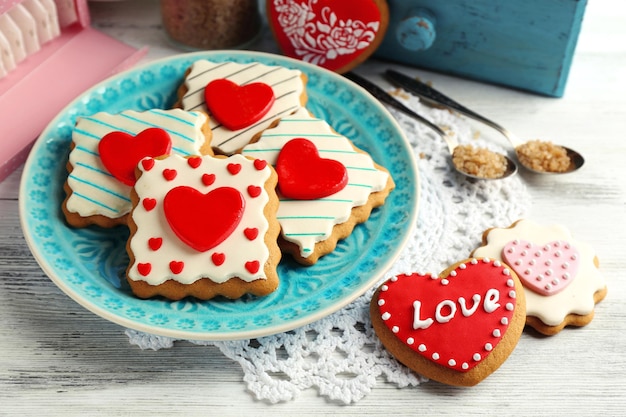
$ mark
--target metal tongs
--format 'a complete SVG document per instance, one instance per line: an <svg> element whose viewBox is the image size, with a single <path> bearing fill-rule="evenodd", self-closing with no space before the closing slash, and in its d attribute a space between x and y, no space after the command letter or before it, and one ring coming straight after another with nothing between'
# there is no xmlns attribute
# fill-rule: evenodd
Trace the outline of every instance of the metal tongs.
<svg viewBox="0 0 626 417"><path fill-rule="evenodd" d="M454 142L448 142L448 136L446 132L436 125L406 106L383 89L372 82L352 72L343 74L344 76L362 87L378 100L383 103L393 108L402 112L407 115L424 124L434 131L446 141L451 153L456 145Z"/></svg>
<svg viewBox="0 0 626 417"><path fill-rule="evenodd" d="M344 74L344 76L359 85L366 90L381 102L405 114L426 125L440 136L445 142L448 148L451 158L458 145L456 139L439 127L414 111L406 106L383 89L372 82L352 72ZM517 164L506 155L503 155L506 161L506 169L503 175L496 179L502 179L511 176L517 172ZM410 83L402 83L404 84L395 83L406 90L420 97L424 98L419 89L416 91ZM476 176L459 169L454 163L453 165L456 171L468 177L475 179L487 179L485 178ZM433 99L428 102L441 104Z"/></svg>

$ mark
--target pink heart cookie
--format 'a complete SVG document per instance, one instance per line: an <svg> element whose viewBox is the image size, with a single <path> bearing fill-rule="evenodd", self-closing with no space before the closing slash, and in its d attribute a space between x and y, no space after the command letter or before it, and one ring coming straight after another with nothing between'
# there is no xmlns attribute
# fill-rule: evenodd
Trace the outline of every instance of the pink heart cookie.
<svg viewBox="0 0 626 417"><path fill-rule="evenodd" d="M520 282L514 272L500 262L487 259L469 259L451 266L439 276L427 274L410 274L393 277L379 288L372 300L370 308L374 329L386 348L400 361L415 371L432 379L453 385L475 385L498 368L513 350L522 332L525 321L524 296Z"/></svg>
<svg viewBox="0 0 626 417"><path fill-rule="evenodd" d="M537 293L548 296L558 293L568 286L576 276L579 264L579 254L576 248L566 241L553 241L541 246L525 240L515 239L504 246L502 253L502 258L518 275L524 286Z"/></svg>

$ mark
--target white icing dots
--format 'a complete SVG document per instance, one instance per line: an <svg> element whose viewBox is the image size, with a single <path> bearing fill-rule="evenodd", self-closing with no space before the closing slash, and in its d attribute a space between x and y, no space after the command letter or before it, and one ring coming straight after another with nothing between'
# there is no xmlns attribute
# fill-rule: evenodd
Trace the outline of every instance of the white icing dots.
<svg viewBox="0 0 626 417"><path fill-rule="evenodd" d="M379 306L383 306L385 304L385 300L383 299L379 299L377 303Z"/></svg>
<svg viewBox="0 0 626 417"><path fill-rule="evenodd" d="M451 359L448 361L448 365L452 367L456 366L456 361L454 359Z"/></svg>
<svg viewBox="0 0 626 417"><path fill-rule="evenodd" d="M420 352L424 352L428 349L427 348L424 344L420 344L418 347L418 349Z"/></svg>
<svg viewBox="0 0 626 417"><path fill-rule="evenodd" d="M413 345L415 342L414 338L410 337L408 339L407 337L406 343L409 345Z"/></svg>
<svg viewBox="0 0 626 417"><path fill-rule="evenodd" d="M477 362L481 360L482 357L481 354L477 353L474 353L472 357L473 360Z"/></svg>
<svg viewBox="0 0 626 417"><path fill-rule="evenodd" d="M385 321L389 320L391 318L391 314L387 312L386 312L381 315L381 318Z"/></svg>
<svg viewBox="0 0 626 417"><path fill-rule="evenodd" d="M493 345L490 343L486 343L484 347L485 350L489 352L491 352L493 349Z"/></svg>

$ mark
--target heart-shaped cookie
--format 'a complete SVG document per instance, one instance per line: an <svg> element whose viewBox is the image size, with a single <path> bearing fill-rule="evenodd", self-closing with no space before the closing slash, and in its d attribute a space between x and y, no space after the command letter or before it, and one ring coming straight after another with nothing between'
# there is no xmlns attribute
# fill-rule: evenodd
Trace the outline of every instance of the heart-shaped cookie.
<svg viewBox="0 0 626 417"><path fill-rule="evenodd" d="M217 246L231 235L242 219L245 208L245 199L237 189L229 187L221 187L204 194L194 188L187 186L179 186L170 190L166 195L163 202L163 207L166 219L172 230L180 240L192 248L200 252L204 252Z"/></svg>
<svg viewBox="0 0 626 417"><path fill-rule="evenodd" d="M317 65L339 73L347 72L368 58L383 40L389 20L389 12L387 2L383 0L268 0L267 5L267 16L275 38L284 55Z"/></svg>
<svg viewBox="0 0 626 417"><path fill-rule="evenodd" d="M554 241L541 246L528 241L516 239L503 246L502 259L513 268L526 288L541 294L549 296L560 292L572 282L576 276L579 264L579 254L576 248L566 241Z"/></svg>
<svg viewBox="0 0 626 417"><path fill-rule="evenodd" d="M278 174L278 185L280 192L284 197L302 200L313 200L329 196L343 189L348 184L348 175L345 166L337 160L321 158L317 148L311 141L303 138L297 138L291 140L284 145L278 156L276 164L276 170Z"/></svg>
<svg viewBox="0 0 626 417"><path fill-rule="evenodd" d="M133 186L136 181L135 174L135 170L139 162L146 157L156 157L169 154L171 150L171 139L169 135L165 130L158 128L149 128L144 130L135 136L121 131L116 131L109 133L102 138L98 145L98 151L102 162L106 169L119 181L129 186Z"/></svg>
<svg viewBox="0 0 626 417"><path fill-rule="evenodd" d="M214 80L207 84L204 91L205 99L207 107L211 115L220 123L232 131L240 130L252 125L262 119L270 110L275 100L275 96L272 87L267 84L259 82L243 85L239 85L227 79L223 78Z"/></svg>
<svg viewBox="0 0 626 417"><path fill-rule="evenodd" d="M379 287L372 300L370 309L374 328L386 349L405 365L428 378L452 385L470 386L476 384L493 372L504 362L516 345L525 324L525 305L523 289L516 274L500 262L487 259L468 259L454 265L438 276L427 274L414 274L400 275L392 278Z"/></svg>

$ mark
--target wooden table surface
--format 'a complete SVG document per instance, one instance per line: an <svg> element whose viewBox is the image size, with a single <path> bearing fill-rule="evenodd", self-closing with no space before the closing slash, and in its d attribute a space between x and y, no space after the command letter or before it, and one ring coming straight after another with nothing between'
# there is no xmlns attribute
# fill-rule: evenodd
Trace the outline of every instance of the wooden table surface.
<svg viewBox="0 0 626 417"><path fill-rule="evenodd" d="M414 388L400 389L382 380L369 395L354 405L342 405L325 400L310 388L294 401L274 405L256 400L246 390L240 366L225 357L215 348L179 343L172 349L145 352L130 344L122 328L87 311L59 290L38 267L25 242L19 223L18 196L21 168L0 184L0 415L113 415L303 415L322 414L345 415L560 415L626 415L626 136L626 16L620 0L590 1L564 98L554 99L411 68L395 67L432 82L463 103L505 125L522 138L542 138L569 145L585 155L586 165L581 172L561 177L540 177L522 173L532 199L530 218L543 223L561 223L569 228L577 239L587 241L596 249L608 284L608 297L596 307L596 318L586 328L565 330L556 336L543 338L526 332L513 355L498 371L473 389L453 388L430 382ZM150 46L145 62L180 52L169 46L163 35L156 1L91 2L93 26L136 47ZM379 73L390 64L372 60L357 71L380 82ZM258 48L272 48L271 42Z"/></svg>

